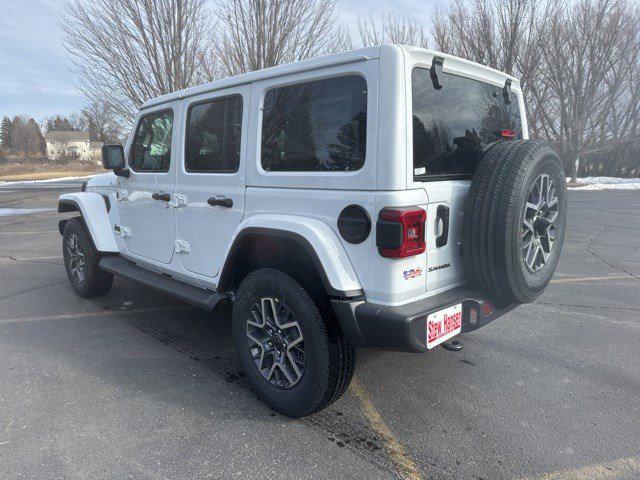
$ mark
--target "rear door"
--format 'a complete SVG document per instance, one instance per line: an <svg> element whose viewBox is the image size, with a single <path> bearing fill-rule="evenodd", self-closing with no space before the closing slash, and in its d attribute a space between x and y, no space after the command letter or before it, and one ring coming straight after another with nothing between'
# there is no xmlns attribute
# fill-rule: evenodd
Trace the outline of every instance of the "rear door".
<svg viewBox="0 0 640 480"><path fill-rule="evenodd" d="M180 259L184 268L192 272L212 278L218 274L226 251L233 234L243 217L245 200L244 153L247 149L241 147L246 143L250 86L244 86L213 93L191 99L186 107L184 146L184 161L178 166L176 202L181 202L176 210L178 240L188 246L189 252L181 254Z"/></svg>
<svg viewBox="0 0 640 480"><path fill-rule="evenodd" d="M122 179L118 193L119 205L122 222L122 230L127 250L134 255L162 263L170 263L173 255L175 234L175 225L174 210L171 205L175 179L175 154L178 136L174 134L174 119L178 117L178 101L144 113L139 119L128 154L129 177Z"/></svg>
<svg viewBox="0 0 640 480"><path fill-rule="evenodd" d="M428 205L426 229L427 255L426 289L432 291L461 282L465 279L465 271L461 249L464 204L471 180L486 148L495 142L513 138L522 138L522 127L518 96L514 92L506 99L501 85L468 78L450 73L441 73L439 80L441 88L435 89L428 67L416 66L411 73L412 111L413 181L415 186L423 186L428 196Z"/></svg>

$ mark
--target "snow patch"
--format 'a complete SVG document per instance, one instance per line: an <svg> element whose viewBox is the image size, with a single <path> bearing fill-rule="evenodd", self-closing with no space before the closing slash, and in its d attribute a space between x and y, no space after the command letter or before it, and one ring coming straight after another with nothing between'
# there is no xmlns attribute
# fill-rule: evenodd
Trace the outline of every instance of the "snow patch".
<svg viewBox="0 0 640 480"><path fill-rule="evenodd" d="M90 176L70 177L63 177L47 179L37 180L8 181L0 181L0 186L13 185L17 185L35 183L52 183L62 181L81 180L85 180L93 177L95 175L88 175Z"/></svg>
<svg viewBox="0 0 640 480"><path fill-rule="evenodd" d="M578 186L568 188L572 190L585 191L617 190L640 190L640 178L627 178L605 177L586 177L577 179ZM570 181L569 177L566 181Z"/></svg>
<svg viewBox="0 0 640 480"><path fill-rule="evenodd" d="M26 215L45 212L54 211L57 209L51 208L0 208L0 217L4 217Z"/></svg>

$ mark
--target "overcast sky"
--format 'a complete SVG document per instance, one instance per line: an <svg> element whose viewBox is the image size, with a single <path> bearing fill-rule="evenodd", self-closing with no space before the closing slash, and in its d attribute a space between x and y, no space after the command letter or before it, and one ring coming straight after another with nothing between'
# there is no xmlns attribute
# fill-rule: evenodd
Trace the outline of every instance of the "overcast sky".
<svg viewBox="0 0 640 480"><path fill-rule="evenodd" d="M79 110L86 100L76 92L74 87L75 79L69 68L68 57L62 43L62 34L56 22L64 0L0 0L0 116L22 114L41 120L45 117L57 114L68 114ZM436 5L443 4L447 0L337 0L338 9L347 25L353 26L358 15L370 10L379 15L391 11L412 15L416 20L423 19L427 24Z"/></svg>

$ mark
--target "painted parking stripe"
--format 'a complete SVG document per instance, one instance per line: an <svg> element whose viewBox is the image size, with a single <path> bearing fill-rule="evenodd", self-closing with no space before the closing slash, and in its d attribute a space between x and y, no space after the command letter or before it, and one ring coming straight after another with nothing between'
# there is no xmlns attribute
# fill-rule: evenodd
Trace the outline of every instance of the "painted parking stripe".
<svg viewBox="0 0 640 480"><path fill-rule="evenodd" d="M369 426L381 439L386 452L394 466L399 477L404 480L418 480L423 478L419 469L414 461L406 452L402 444L398 441L389 428L384 422L380 414L375 406L368 396L360 381L354 376L349 386L349 393L359 403L362 412Z"/></svg>
<svg viewBox="0 0 640 480"><path fill-rule="evenodd" d="M138 308L136 309L120 309L80 312L74 312L61 314L47 315L38 315L22 317L17 317L0 319L0 324L5 323L39 321L76 319L94 317L109 317L127 314L146 313L151 313L160 311L179 310L193 308L187 305L171 305L172 306Z"/></svg>
<svg viewBox="0 0 640 480"><path fill-rule="evenodd" d="M18 231L4 232L0 232L0 235L4 236L11 235L32 235L39 234L43 235L56 234L60 234L58 230L50 230L48 231Z"/></svg>
<svg viewBox="0 0 640 480"><path fill-rule="evenodd" d="M550 283L552 284L573 283L585 283L602 281L613 280L627 280L636 282L640 281L636 278L630 275L617 275L613 276L602 276L580 277L560 277L552 279Z"/></svg>
<svg viewBox="0 0 640 480"><path fill-rule="evenodd" d="M600 464L553 472L536 476L522 477L517 480L599 480L625 478L636 478L640 471L640 459L636 457L630 457L611 461Z"/></svg>

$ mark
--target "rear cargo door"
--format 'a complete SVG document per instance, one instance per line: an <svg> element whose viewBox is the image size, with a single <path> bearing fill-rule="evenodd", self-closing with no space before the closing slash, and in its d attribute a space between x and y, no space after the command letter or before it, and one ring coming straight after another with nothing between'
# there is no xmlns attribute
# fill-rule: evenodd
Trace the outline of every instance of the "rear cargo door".
<svg viewBox="0 0 640 480"><path fill-rule="evenodd" d="M426 286L428 291L436 290L463 281L465 276L465 272L461 252L461 237L464 203L469 185L468 181L453 181L429 182L424 187L427 192L429 200L425 229L427 261Z"/></svg>
<svg viewBox="0 0 640 480"><path fill-rule="evenodd" d="M412 97L411 128L413 167L413 183L424 188L428 196L426 232L427 264L426 287L429 292L465 281L465 271L461 248L464 204L471 180L486 148L495 142L522 137L522 123L518 96L505 86L506 78L492 78L485 82L447 72L448 61L444 62L444 71L436 72L437 83L429 68L417 66L411 70L411 93Z"/></svg>

